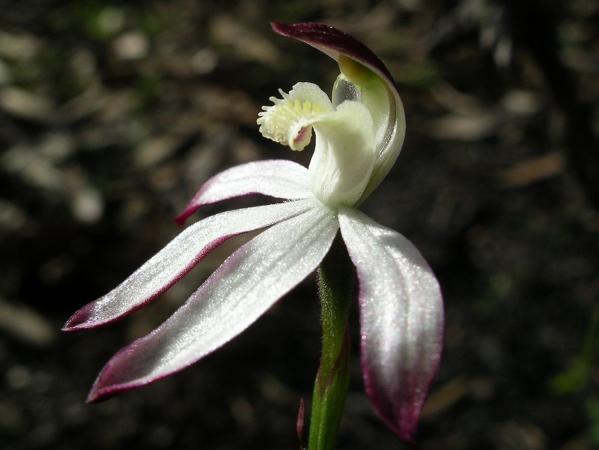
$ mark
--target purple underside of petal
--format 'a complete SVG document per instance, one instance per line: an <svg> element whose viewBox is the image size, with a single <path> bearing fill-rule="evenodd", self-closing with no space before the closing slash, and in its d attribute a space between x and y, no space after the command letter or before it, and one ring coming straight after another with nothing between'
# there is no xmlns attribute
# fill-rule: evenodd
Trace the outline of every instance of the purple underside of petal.
<svg viewBox="0 0 599 450"><path fill-rule="evenodd" d="M361 360L365 389L377 413L388 426L403 439L409 440L414 433L429 387L438 368L442 347L443 325L443 307L440 289L432 271L415 247L399 233L381 226L356 210L344 209L339 214L341 232L358 273L361 334Z"/></svg>
<svg viewBox="0 0 599 450"><path fill-rule="evenodd" d="M390 72L386 66L376 55L376 54L365 45L350 35L329 25L318 23L306 23L286 24L275 22L271 22L272 29L277 33L283 36L295 39L310 45L322 51L337 61L340 53L363 64L380 75L385 78L390 87L397 91L397 87L393 78Z"/></svg>
<svg viewBox="0 0 599 450"><path fill-rule="evenodd" d="M171 375L191 365L220 347L241 333L263 314L279 299L316 269L328 251L338 229L338 224L334 213L318 205L306 211L272 226L235 251L178 310L158 328L145 337L139 339L117 353L102 370L92 388L87 401L93 402L101 400L120 392L143 386Z"/></svg>
<svg viewBox="0 0 599 450"><path fill-rule="evenodd" d="M183 211L175 219L178 224L182 225L186 220L190 216L203 206L234 198L257 194L289 200L303 199L311 196L308 186L307 172L306 168L294 162L286 160L265 160L244 164L230 168L214 176L203 184Z"/></svg>
<svg viewBox="0 0 599 450"><path fill-rule="evenodd" d="M74 331L100 327L122 318L145 305L163 293L184 276L213 250L228 239L239 234L259 229L298 215L313 207L313 200L303 200L229 211L209 217L192 225L184 230L167 245L118 286L107 294L86 305L69 318L63 329L65 331Z"/></svg>

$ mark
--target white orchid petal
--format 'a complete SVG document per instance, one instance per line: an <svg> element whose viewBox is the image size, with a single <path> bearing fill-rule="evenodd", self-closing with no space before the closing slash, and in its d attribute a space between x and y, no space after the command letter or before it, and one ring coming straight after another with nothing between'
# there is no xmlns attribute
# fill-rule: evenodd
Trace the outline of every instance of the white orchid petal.
<svg viewBox="0 0 599 450"><path fill-rule="evenodd" d="M373 168L377 158L375 136L371 114L367 107L359 101L348 100L333 106L327 95L315 83L296 83L288 95L281 91L282 99L272 97L273 105L264 108L258 119L261 135L287 146L294 150L303 150L311 140L313 129L316 135L316 145L309 167L310 182L313 194L323 203L333 208L340 204L353 205L359 200L369 182Z"/></svg>
<svg viewBox="0 0 599 450"><path fill-rule="evenodd" d="M79 310L67 321L64 330L69 331L98 327L118 319L137 309L164 292L180 279L211 251L227 239L235 235L268 226L297 215L313 207L315 200L308 199L298 201L236 210L211 216L188 227L161 250L112 291L97 300L86 305Z"/></svg>
<svg viewBox="0 0 599 450"><path fill-rule="evenodd" d="M339 212L339 221L342 235L351 258L357 269L360 293L361 355L363 374L366 390L378 414L400 437L409 438L416 426L428 388L437 369L442 347L443 313L442 297L438 283L430 268L418 251L406 238L392 230L379 225L357 210L344 209Z"/></svg>
<svg viewBox="0 0 599 450"><path fill-rule="evenodd" d="M182 223L192 214L202 206L237 197L253 194L260 194L283 199L294 200L312 197L309 186L307 169L299 164L286 160L267 160L243 164L226 170L216 175L205 182L186 207L184 211L177 217L177 222Z"/></svg>
<svg viewBox="0 0 599 450"><path fill-rule="evenodd" d="M240 248L227 259L190 298L187 302L156 330L117 353L100 374L90 394L89 400L93 401L121 391L141 386L165 377L190 365L218 348L246 329L278 300L301 281L318 266L328 251L338 229L338 223L335 214L319 205L311 210L273 226Z"/></svg>
<svg viewBox="0 0 599 450"><path fill-rule="evenodd" d="M316 134L316 146L309 167L310 180L314 195L324 203L333 207L341 204L352 205L356 203L362 194L369 180L376 157L371 114L364 105L356 101L345 101L338 106L335 111L324 116L314 123L314 127Z"/></svg>

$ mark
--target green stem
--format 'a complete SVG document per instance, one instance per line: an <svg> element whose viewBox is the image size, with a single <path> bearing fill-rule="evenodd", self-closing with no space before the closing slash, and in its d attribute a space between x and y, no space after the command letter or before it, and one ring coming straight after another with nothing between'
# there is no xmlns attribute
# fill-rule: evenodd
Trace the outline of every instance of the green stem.
<svg viewBox="0 0 599 450"><path fill-rule="evenodd" d="M330 450L334 448L335 441L342 415L349 383L349 366L350 346L347 320L350 301L352 297L354 282L354 271L341 238L337 237L331 249L318 271L319 296L321 301L322 347L320 365L315 381L312 401L308 450Z"/></svg>

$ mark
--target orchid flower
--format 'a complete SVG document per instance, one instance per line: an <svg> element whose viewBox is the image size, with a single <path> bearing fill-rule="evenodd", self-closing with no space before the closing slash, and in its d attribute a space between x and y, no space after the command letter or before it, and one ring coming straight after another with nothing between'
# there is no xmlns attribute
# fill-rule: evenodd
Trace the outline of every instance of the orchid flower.
<svg viewBox="0 0 599 450"><path fill-rule="evenodd" d="M147 304L178 281L214 249L230 237L254 230L267 228L230 255L172 316L155 330L121 350L103 368L91 390L88 401L94 401L160 380L189 366L236 337L321 264L339 231L358 277L361 364L366 392L380 418L402 438L409 438L414 431L428 389L438 365L442 344L443 305L437 278L416 248L402 235L373 221L356 208L380 183L398 158L405 134L405 115L398 91L388 69L372 51L352 37L332 27L314 23L288 25L273 23L274 32L312 45L337 61L341 70L330 97L313 83L299 82L290 91L271 98L272 104L264 107L257 120L262 135L296 151L304 151L314 136L315 148L308 168L287 160L268 160L235 166L206 181L177 220L182 223L202 206L249 194L260 194L286 200L285 202L230 211L210 216L188 227L115 289L77 311L64 326L67 331L88 329L106 325Z"/></svg>

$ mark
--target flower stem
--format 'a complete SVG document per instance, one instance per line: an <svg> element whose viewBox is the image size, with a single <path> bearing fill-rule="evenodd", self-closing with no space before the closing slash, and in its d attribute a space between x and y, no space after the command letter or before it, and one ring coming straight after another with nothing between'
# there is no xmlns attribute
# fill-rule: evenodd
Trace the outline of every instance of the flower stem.
<svg viewBox="0 0 599 450"><path fill-rule="evenodd" d="M321 265L318 272L319 295L321 300L322 348L320 363L314 386L312 402L308 450L330 450L334 448L335 441L342 415L349 383L349 368L350 346L347 322L349 306L354 286L354 270L341 238L337 237L329 253Z"/></svg>

